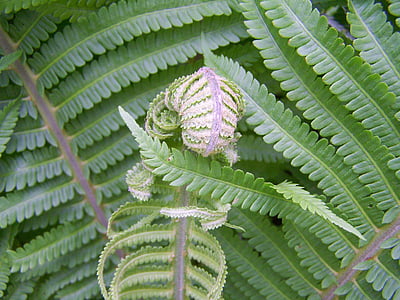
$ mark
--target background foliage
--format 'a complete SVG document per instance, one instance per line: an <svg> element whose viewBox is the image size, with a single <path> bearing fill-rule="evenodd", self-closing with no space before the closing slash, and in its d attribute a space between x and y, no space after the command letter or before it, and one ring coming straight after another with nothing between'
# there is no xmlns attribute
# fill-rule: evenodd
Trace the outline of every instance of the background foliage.
<svg viewBox="0 0 400 300"><path fill-rule="evenodd" d="M246 115L239 125L242 137L237 145L241 161L234 166L276 184L288 180L299 183L312 193L319 194L333 211L358 229L367 240L363 241L314 215L302 213L282 204L282 197L266 189L255 178L238 171L217 176L215 171L199 170L187 162L177 166L182 170L236 189L238 200L226 192L221 198L234 206L229 215L229 222L245 229L244 233L225 228L212 231L224 250L228 267L228 276L223 293L225 299L332 299L336 296L345 299L400 299L399 179L400 175L400 74L399 49L400 3L396 1L349 0L345 1L244 0L240 3L233 0L133 1L91 0L0 0L1 15L0 44L1 52L0 71L0 297L7 299L98 299L102 296L95 276L99 256L106 243L107 218L122 204L133 201L124 181L125 172L139 160L138 146L118 114L118 106L122 106L141 123L151 100L177 77L192 73L204 64L236 83L246 96ZM110 281L119 258L113 257L106 265L105 279ZM164 182L158 186L160 193L170 185ZM201 193L211 197L212 189Z"/></svg>

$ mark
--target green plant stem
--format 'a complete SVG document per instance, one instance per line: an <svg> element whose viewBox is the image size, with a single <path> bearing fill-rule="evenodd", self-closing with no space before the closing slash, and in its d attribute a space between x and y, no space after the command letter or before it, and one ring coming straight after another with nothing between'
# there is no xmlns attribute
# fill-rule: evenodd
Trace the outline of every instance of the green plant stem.
<svg viewBox="0 0 400 300"><path fill-rule="evenodd" d="M179 222L176 235L177 235L176 244L175 255L176 263L175 276L174 295L174 299L179 300L185 299L185 262L186 254L187 240L188 218L181 218L177 221ZM185 186L184 186L179 189L179 197L178 206L188 206L190 197L189 192L186 191Z"/></svg>
<svg viewBox="0 0 400 300"><path fill-rule="evenodd" d="M28 66L17 59L13 68L22 80L24 84L25 88L31 99L36 105L46 125L55 138L58 144L62 155L70 165L74 178L82 187L86 195L86 199L92 207L99 223L106 227L107 227L107 220L103 211L97 203L95 194L93 188L85 177L82 168L82 163L73 152L64 133L57 123L55 116L55 111L51 109L51 108L46 97L40 94L37 88L37 78ZM17 50L17 44L13 43L11 39L4 30L0 26L0 46L6 55L14 52Z"/></svg>

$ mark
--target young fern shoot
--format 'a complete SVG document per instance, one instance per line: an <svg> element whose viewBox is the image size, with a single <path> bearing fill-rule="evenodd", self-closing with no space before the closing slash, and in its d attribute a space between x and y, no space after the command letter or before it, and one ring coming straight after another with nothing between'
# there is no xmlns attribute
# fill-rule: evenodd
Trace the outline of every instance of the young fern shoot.
<svg viewBox="0 0 400 300"><path fill-rule="evenodd" d="M239 136L236 132L237 123L244 113L244 101L240 90L234 83L216 74L211 68L203 67L194 74L177 79L163 92L154 99L147 114L144 131L126 111L120 107L120 113L138 143L142 160L129 171L126 177L128 189L137 201L124 204L110 217L108 229L109 242L104 249L98 265L98 277L103 295L106 299L136 298L147 299L152 297L182 299L221 299L227 270L225 256L218 241L208 231L224 225L238 229L242 228L227 223L228 213L236 198L242 196L259 198L266 187L281 200L297 210L301 208L326 219L361 238L361 234L352 226L331 212L318 197L311 195L296 185L285 183L274 185L247 173L242 185L231 182L222 185L218 184L218 179L236 171L237 179L245 173L239 170L235 171L229 166L237 161L236 143ZM118 266L108 291L104 282L104 268L106 261L119 248L125 255ZM169 195L155 195L152 190L159 180L168 182L172 188ZM123 227L122 220L128 225L120 231L111 228L113 224ZM248 194L247 184L255 186L253 194ZM186 151L171 149L172 145ZM234 193L234 197L224 197Z"/></svg>

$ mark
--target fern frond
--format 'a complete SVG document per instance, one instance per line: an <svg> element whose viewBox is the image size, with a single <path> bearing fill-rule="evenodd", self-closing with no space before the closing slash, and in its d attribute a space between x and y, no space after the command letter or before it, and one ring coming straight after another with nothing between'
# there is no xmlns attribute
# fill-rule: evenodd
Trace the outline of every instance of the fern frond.
<svg viewBox="0 0 400 300"><path fill-rule="evenodd" d="M11 278L12 282L11 287L7 289L7 295L3 298L1 299L5 300L24 299L22 300L28 299L29 295L33 292L38 279L32 279L28 281L25 281L23 285L18 282L16 282L15 278Z"/></svg>
<svg viewBox="0 0 400 300"><path fill-rule="evenodd" d="M24 10L16 14L10 25L8 30L11 37L18 46L18 49L22 50L26 54L31 55L34 51L34 50L39 48L43 41L47 41L52 33L56 31L59 20L49 15L45 15L34 11Z"/></svg>
<svg viewBox="0 0 400 300"><path fill-rule="evenodd" d="M97 260L98 256L105 244L105 241L102 239L96 239L83 245L75 251L69 252L50 261L44 262L32 269L30 269L23 273L20 273L20 281L25 281L30 280L33 278L38 278L46 274L54 274L58 272L66 272L71 269L79 265L83 265L93 260L93 259Z"/></svg>
<svg viewBox="0 0 400 300"><path fill-rule="evenodd" d="M0 296L1 298L4 294L4 291L7 287L8 281L9 283L10 267L9 262L7 258L2 255L0 257Z"/></svg>
<svg viewBox="0 0 400 300"><path fill-rule="evenodd" d="M70 0L66 1L62 0L55 0L49 5L42 5L34 9L52 16L59 18L61 20L65 20L67 19L71 22L78 22L84 19L90 14L98 11L98 9L111 3L116 2L116 0L95 0L97 1L89 0L84 1L80 0Z"/></svg>
<svg viewBox="0 0 400 300"><path fill-rule="evenodd" d="M344 157L344 163L352 167L352 171L358 175L358 179L363 185L367 185L372 190L374 198L381 203L377 206L382 210L386 210L395 205L400 196L396 178L387 165L393 157L386 148L381 145L380 140L367 131L353 118L349 115L349 111L343 107L341 102L330 91L303 60L294 51L280 35L270 20L262 15L266 12L253 1L246 1L243 5L247 19L246 24L249 28L249 33L256 38L255 44L261 50L261 54L265 59L266 67L274 69L272 76L281 82L282 88L288 92L287 96L290 100L297 101L296 105L299 109L304 110L303 117L312 120L311 126L319 131L322 136L331 136L331 143L339 147L336 154ZM372 217L382 218L378 212L371 212ZM375 223L381 223L376 219Z"/></svg>
<svg viewBox="0 0 400 300"><path fill-rule="evenodd" d="M135 227L124 231L120 234L116 235L108 242L101 255L99 260L98 269L98 279L99 283L103 296L107 299L109 298L109 294L106 288L104 281L104 268L107 258L117 250L124 247L136 245L137 246L149 243L158 243L167 242L169 243L173 240L174 236L173 226L171 224L163 225L153 225L145 224L142 226L137 228Z"/></svg>
<svg viewBox="0 0 400 300"><path fill-rule="evenodd" d="M362 123L365 128L370 130L381 139L383 144L389 148L396 156L400 156L400 130L394 115L396 111L391 107L395 100L393 94L389 93L386 85L380 81L380 77L373 73L370 66L362 62L361 58L354 55L354 49L350 46L345 46L342 40L337 37L337 31L332 28L328 29L327 19L320 16L318 10L312 10L311 2L307 0L297 1L280 1L274 0L261 2L261 6L266 10L266 14L277 28L282 36L290 39L289 44L297 49L297 53L305 57L308 64L313 66L315 72L322 76L324 82L330 86L330 90L344 103L349 110L353 111L353 116Z"/></svg>
<svg viewBox="0 0 400 300"><path fill-rule="evenodd" d="M300 260L300 263L303 268L307 268L307 270L320 284L323 289L327 288L336 282L336 278L339 267L336 259L328 249L326 246L321 243L318 238L312 235L308 234L304 228L300 228L291 222L285 222L283 229L285 233L285 237L288 241L288 246L294 248Z"/></svg>
<svg viewBox="0 0 400 300"><path fill-rule="evenodd" d="M95 277L89 277L75 283L67 286L56 293L55 298L59 299L68 300L82 300L91 299L99 295L99 286ZM111 280L113 271L108 271L105 276L107 281Z"/></svg>
<svg viewBox="0 0 400 300"><path fill-rule="evenodd" d="M0 190L8 192L14 190L21 190L35 185L58 176L64 173L69 176L72 174L65 160L62 160L57 149L53 147L43 147L32 151L25 151L18 155L8 156L6 160L0 166Z"/></svg>
<svg viewBox="0 0 400 300"><path fill-rule="evenodd" d="M84 221L77 221L79 222L59 226L51 230L36 238L29 243L25 244L23 248L19 248L15 251L9 251L10 257L12 260L12 272L24 272L29 269L33 269L38 265L51 261L88 243L97 236L99 226L97 223Z"/></svg>
<svg viewBox="0 0 400 300"><path fill-rule="evenodd" d="M150 203L136 202L129 202L122 205L112 214L108 221L107 232L107 237L113 237L116 233L113 229L114 222L122 216L142 215L146 215L148 216L141 219L141 220L131 225L130 229L140 228L146 224L150 224L154 219L159 217L158 213L163 206L165 206L165 203L153 201Z"/></svg>
<svg viewBox="0 0 400 300"><path fill-rule="evenodd" d="M398 272L399 266L394 266L394 269L387 265L394 262L390 259L385 261L385 258L379 257L379 259L372 260L368 260L358 265L354 268L366 272L365 279L368 283L372 284L372 288L376 291L381 292L384 299L396 299L400 294L400 281L398 277Z"/></svg>
<svg viewBox="0 0 400 300"><path fill-rule="evenodd" d="M275 272L259 256L257 252L252 251L245 242L237 236L232 236L231 231L225 230L219 230L216 235L221 244L226 256L228 264L228 273L231 268L235 268L237 272L241 274L247 281L251 285L266 299L268 298L275 299L296 299L297 295L284 281L281 274ZM270 274L267 277L266 274Z"/></svg>
<svg viewBox="0 0 400 300"><path fill-rule="evenodd" d="M241 299L264 300L265 298L251 285L249 283L238 271L231 267L228 272L227 281L224 288L224 299L231 300Z"/></svg>
<svg viewBox="0 0 400 300"><path fill-rule="evenodd" d="M90 204L80 201L76 201L79 199L67 202L42 213L38 216L24 220L21 227L21 231L28 232L32 230L43 229L49 226L60 224L71 223L83 219L85 215L93 215L93 211L89 205Z"/></svg>
<svg viewBox="0 0 400 300"><path fill-rule="evenodd" d="M49 4L56 0L2 0L0 3L0 9L2 12L9 13L16 12L22 9L28 9L33 7L36 6L47 4Z"/></svg>
<svg viewBox="0 0 400 300"><path fill-rule="evenodd" d="M93 55L102 54L107 50L111 50L136 37L150 32L173 27L180 27L213 15L230 15L231 11L228 5L224 2L212 0L206 1L153 1L129 2L122 1L107 8L100 9L98 14L89 16L87 20L66 27L63 33L57 36L41 49L41 53L34 56L30 63L37 74L41 76L40 80L47 89L57 83L59 77L63 78L68 73L72 72L77 66L81 66L93 58Z"/></svg>
<svg viewBox="0 0 400 300"><path fill-rule="evenodd" d="M173 186L186 186L187 191L198 192L200 196L210 195L213 199L218 199L223 203L231 203L235 206L240 206L264 214L278 215L282 218L288 218L300 225L309 226L312 231L316 231L326 243L334 243L331 249L339 255L344 255L344 263L348 263L354 253L350 246L352 242L336 229L327 224L321 225L316 216L309 214L298 206L277 195L274 187L271 183L267 183L261 178L255 179L253 175L239 170L235 171L228 167L221 167L219 163L213 160L210 165L202 156L196 156L187 151L183 154L174 148L171 153L165 143L161 144L158 139L154 140L145 133L137 124L131 116L120 107L121 115L139 144L144 163L153 169L153 173L159 176L163 176L163 180L169 182Z"/></svg>
<svg viewBox="0 0 400 300"><path fill-rule="evenodd" d="M365 281L365 276L360 276L360 277L357 281L349 283L339 288L335 291L335 295L340 296L345 296L347 299L364 300L384 299L381 294L373 290L369 284Z"/></svg>
<svg viewBox="0 0 400 300"><path fill-rule="evenodd" d="M12 133L16 125L18 119L20 104L21 106L21 101L17 99L4 108L0 112L0 158L4 151Z"/></svg>
<svg viewBox="0 0 400 300"><path fill-rule="evenodd" d="M284 275L286 283L302 297L317 295L320 288L318 281L311 276L303 266L299 263L293 250L287 244L283 233L275 227L267 217L254 214L243 210L233 209L230 213L230 221L236 225L242 226L245 230L243 236L247 241L250 246L260 253L274 271Z"/></svg>
<svg viewBox="0 0 400 300"><path fill-rule="evenodd" d="M0 285L0 297L4 296L4 291L6 290L9 279L11 273L10 271L10 267L11 262L6 251L10 248L16 234L16 230L11 227L4 229L0 229ZM0 196L0 201L4 200Z"/></svg>
<svg viewBox="0 0 400 300"><path fill-rule="evenodd" d="M315 132L310 132L309 127L296 116L288 109L284 110L282 103L276 101L273 95L269 94L265 86L261 86L250 74L245 72L240 66L225 58L219 58L208 52L206 58L206 63L217 70L225 77L234 82L241 88L245 96L247 104L247 122L255 126L255 132L263 136L264 141L268 143L274 143L274 149L283 153L284 157L291 159L292 165L300 167L300 171L309 175L310 180L319 181L318 186L329 196L334 198L330 201L346 213L349 222L368 239L374 235L374 223L380 224L382 213L377 217L375 211L371 212L372 216L368 215L372 209L363 203L359 203L358 198L363 197L368 197L369 193L368 189L359 183L353 173L346 171L348 170L339 157L334 153L335 149L324 139L318 140Z"/></svg>
<svg viewBox="0 0 400 300"><path fill-rule="evenodd" d="M56 109L60 124L62 125L69 120L75 118L82 110L91 108L96 103L127 86L133 82L137 82L161 69L166 69L168 65L175 65L180 62L184 62L189 58L195 56L199 48L200 36L193 37L193 32L203 31L207 39L212 42L213 48L233 42L238 42L240 38L246 35L239 18L225 18L221 17L216 19L209 19L201 23L186 26L181 29L166 31L161 35L157 33L141 37L130 43L106 54L83 69L82 74L77 72L68 77L49 97ZM98 74L103 74L99 78Z"/></svg>
<svg viewBox="0 0 400 300"><path fill-rule="evenodd" d="M367 1L350 0L349 3L350 12L347 19L351 26L350 28L352 35L356 38L353 43L355 48L359 51L362 58L371 65L373 71L381 75L381 80L388 85L390 91L396 95L397 103L396 108L400 109L400 62L398 57L396 48L400 43L400 32L393 32L393 27L387 20L387 16L382 10L382 5L371 0Z"/></svg>
<svg viewBox="0 0 400 300"><path fill-rule="evenodd" d="M12 224L16 221L20 222L31 217L39 215L45 211L71 200L80 192L80 187L75 183L73 183L61 176L51 180L49 180L41 184L38 184L31 188L7 194L7 198L3 201L0 202L0 227L5 228L8 224Z"/></svg>
<svg viewBox="0 0 400 300"><path fill-rule="evenodd" d="M324 218L349 232L353 233L361 239L364 240L366 239L358 232L358 230L330 211L324 202L320 199L306 191L301 187L295 184L288 182L283 182L275 186L276 189L279 193L283 194L285 198L290 199L295 203L298 203L303 209L308 210Z"/></svg>
<svg viewBox="0 0 400 300"><path fill-rule="evenodd" d="M137 145L128 134L128 132L122 130L117 132L116 132L108 138L105 138L90 147L86 148L85 151L81 151L82 155L81 155L84 166L84 171L94 173L100 173L105 170L110 166L116 165L118 161L119 162L124 160L127 156L134 155L135 150L137 150ZM98 151L99 147L103 150Z"/></svg>
<svg viewBox="0 0 400 300"><path fill-rule="evenodd" d="M75 283L89 277L94 277L96 273L97 263L97 259L85 263L70 269L66 270L62 270L56 273L53 273L51 277L42 283L34 294L38 299L47 299L56 292L61 289L67 286Z"/></svg>
<svg viewBox="0 0 400 300"><path fill-rule="evenodd" d="M57 146L56 140L52 135L47 127L43 123L42 119L33 119L28 116L24 118L20 118L15 129L15 131L10 140L7 147L6 152L7 153L21 152L25 150L33 150L42 147L47 144L54 146Z"/></svg>

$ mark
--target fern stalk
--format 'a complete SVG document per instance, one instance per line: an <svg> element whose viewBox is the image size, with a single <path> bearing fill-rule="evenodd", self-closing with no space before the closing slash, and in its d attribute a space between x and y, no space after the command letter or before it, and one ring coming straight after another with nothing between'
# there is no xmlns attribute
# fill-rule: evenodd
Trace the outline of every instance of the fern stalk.
<svg viewBox="0 0 400 300"><path fill-rule="evenodd" d="M175 299L179 300L183 300L185 297L185 257L186 259L185 250L187 246L186 240L187 238L188 221L187 218L182 218L178 221L179 225L176 233L177 237L176 241L177 241L175 253L176 261L175 278L175 282L174 291ZM179 190L179 194L180 200L178 206L189 206L189 193L185 189L185 187L181 187Z"/></svg>
<svg viewBox="0 0 400 300"><path fill-rule="evenodd" d="M46 98L39 93L36 83L37 81L37 77L26 64L21 63L18 59L14 64L13 67L15 71L20 77L23 82L28 94L37 107L45 123L58 142L62 155L68 162L72 171L75 180L80 183L86 196L86 199L92 207L95 213L98 222L106 228L107 226L107 220L103 211L97 203L95 194L93 188L85 177L82 168L82 164L74 154L69 144L67 139L61 129L58 125L54 114ZM0 46L4 51L6 55L14 52L17 50L18 45L14 43L2 28L0 28Z"/></svg>
<svg viewBox="0 0 400 300"><path fill-rule="evenodd" d="M380 229L387 229L385 230L380 230L375 237L371 243L365 246L358 251L357 256L353 259L352 263L338 273L337 280L337 285L333 286L325 292L322 296L322 300L330 300L334 299L335 295L335 290L350 281L354 279L355 273L360 271L355 267L359 264L373 258L378 257L379 253L383 250L381 246L383 242L391 238L398 236L400 229L400 218L394 223Z"/></svg>

